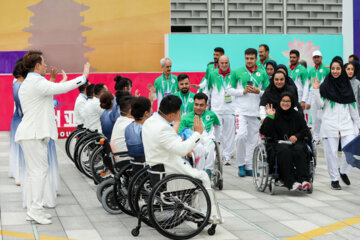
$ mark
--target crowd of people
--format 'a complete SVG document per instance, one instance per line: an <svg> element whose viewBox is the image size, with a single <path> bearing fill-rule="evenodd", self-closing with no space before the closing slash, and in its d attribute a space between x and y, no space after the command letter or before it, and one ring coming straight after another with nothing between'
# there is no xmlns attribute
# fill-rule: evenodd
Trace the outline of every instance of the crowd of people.
<svg viewBox="0 0 360 240"><path fill-rule="evenodd" d="M83 75L69 82L64 72L61 83L53 83L58 73L52 68L50 81L45 78L47 67L42 53L38 51L29 51L15 64L13 87L15 110L11 126L11 143L9 165L9 176L14 178L17 185L21 185L23 196L23 204L27 209L27 218L42 224L51 224L51 216L45 212L43 207L55 207L59 178L55 144L57 137L54 108L53 95L68 92L76 87L80 92L74 104L74 115L76 124L102 133L110 140L113 152L127 152L138 161L153 165L163 163L166 171L187 174L201 180L207 190L211 191L210 179L214 170L215 142L220 142L224 164L231 165L234 156L239 177L253 176L253 154L261 135L274 139L287 141L293 144L282 145L277 148L277 158L279 165L279 173L284 185L290 190L309 189L311 184L309 180L306 143L313 141L315 146L323 145L332 189L340 190L339 177L350 186L349 174L351 167L343 158L339 169L337 156L339 141L343 147L360 133L359 103L360 99L360 83L359 60L356 55L351 55L345 65L341 57L334 57L329 66L322 62L322 54L319 50L312 52L314 66L309 70L304 62L302 66L300 52L292 49L289 54L290 66L281 64L271 57L269 47L265 44L261 44L258 49L250 48L245 50L245 66L238 69L230 69L230 61L222 47L214 48L213 61L207 65L204 77L199 84L191 83L189 76L183 73L176 76L171 73L172 61L168 57L160 60L162 73L149 88L149 98L139 96L138 91L131 95L132 81L119 75L115 77L115 94L111 94L105 83L91 84L87 81L90 67L88 63L84 65ZM183 158L187 155L194 158L195 168L185 163ZM216 215L214 210L213 222L222 222L221 217ZM157 100L158 111L153 114L152 105ZM311 133L308 127L311 122Z"/></svg>

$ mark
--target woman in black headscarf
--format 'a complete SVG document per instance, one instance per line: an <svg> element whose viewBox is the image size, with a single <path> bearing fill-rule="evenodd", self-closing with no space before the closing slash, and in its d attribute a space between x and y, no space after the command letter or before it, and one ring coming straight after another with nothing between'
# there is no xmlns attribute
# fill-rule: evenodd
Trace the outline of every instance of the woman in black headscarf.
<svg viewBox="0 0 360 240"><path fill-rule="evenodd" d="M341 177L345 184L350 185L350 181L347 175L350 171L351 167L346 161L343 153L340 169L338 169L338 158L337 160L339 137L343 147L352 140L360 131L360 120L356 106L355 98L349 79L346 74L344 69L342 59L339 57L335 57L330 66L330 72L321 84L315 78L312 82L316 100L319 106L323 108L322 124L320 130L320 135L323 139L324 151L325 158L327 162L328 170L331 180L331 188L337 190L341 190L341 186L339 184L339 177ZM355 131L354 125L357 126Z"/></svg>
<svg viewBox="0 0 360 240"><path fill-rule="evenodd" d="M291 78L288 77L284 71L279 70L275 72L273 76L270 80L270 84L269 84L261 98L260 103L260 118L263 120L266 116L265 108L267 104L270 104L274 106L274 108L277 108L280 101L280 97L283 92L290 92L294 98L294 99L296 103L294 106L302 113L303 113L302 109L298 101L297 89Z"/></svg>
<svg viewBox="0 0 360 240"><path fill-rule="evenodd" d="M357 61L353 61L344 65L344 68L349 79L354 93L357 105L358 111L360 111L360 103L359 105L360 97L360 90L359 92L360 86L360 81L357 77L359 73L360 67L358 62Z"/></svg>
<svg viewBox="0 0 360 240"><path fill-rule="evenodd" d="M264 121L260 129L260 133L274 140L288 140L293 144L276 144L274 149L276 149L274 158L277 157L277 164L280 178L289 189L293 191L299 189L307 190L310 189L309 176L309 163L307 159L307 149L303 138L308 137L308 129L305 121L303 115L294 109L296 101L290 92L285 92L281 94L278 107L276 108L269 104L266 107L267 116Z"/></svg>
<svg viewBox="0 0 360 240"><path fill-rule="evenodd" d="M270 80L271 78L275 72L276 68L277 70L277 65L275 61L273 60L269 60L266 64L266 71L269 78Z"/></svg>

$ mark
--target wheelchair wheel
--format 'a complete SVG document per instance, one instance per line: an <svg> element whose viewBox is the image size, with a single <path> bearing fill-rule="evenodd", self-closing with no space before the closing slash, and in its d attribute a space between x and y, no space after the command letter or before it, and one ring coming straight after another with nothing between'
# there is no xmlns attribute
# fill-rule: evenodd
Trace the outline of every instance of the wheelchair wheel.
<svg viewBox="0 0 360 240"><path fill-rule="evenodd" d="M270 195L275 195L275 179L271 178L273 179L270 179L269 183L269 187Z"/></svg>
<svg viewBox="0 0 360 240"><path fill-rule="evenodd" d="M135 198L137 190L139 187L142 181L148 176L148 172L147 171L149 167L147 165L146 167L137 172L132 178L129 184L128 191L128 198L129 208L130 208L133 215L134 216L136 216L136 210L134 206L135 202Z"/></svg>
<svg viewBox="0 0 360 240"><path fill-rule="evenodd" d="M213 178L215 187L216 187L220 190L224 189L223 188L223 161L221 153L220 145L216 142L214 142L215 144L215 167L214 176Z"/></svg>
<svg viewBox="0 0 360 240"><path fill-rule="evenodd" d="M104 192L107 188L112 187L115 181L113 178L110 178L100 183L97 188L97 197L99 201L100 202L101 202L102 196Z"/></svg>
<svg viewBox="0 0 360 240"><path fill-rule="evenodd" d="M76 143L74 153L74 162L79 171L83 172L80 166L80 162L79 158L80 152L82 148L87 142L88 141L94 138L100 134L96 133L93 133L91 134L87 134L83 136L80 137Z"/></svg>
<svg viewBox="0 0 360 240"><path fill-rule="evenodd" d="M148 201L149 217L154 226L160 234L168 238L175 239L186 239L194 237L202 231L206 225L208 225L211 212L211 204L209 195L207 191L199 181L189 176L184 175L174 174L166 177L155 185L151 193Z"/></svg>
<svg viewBox="0 0 360 240"><path fill-rule="evenodd" d="M70 134L66 141L65 146L66 153L69 158L73 161L74 161L74 155L75 145L78 137L86 131L86 129L82 128L78 129L77 129Z"/></svg>
<svg viewBox="0 0 360 240"><path fill-rule="evenodd" d="M119 207L119 206L115 200L114 189L110 187L104 191L102 195L101 202L103 207L108 213L113 214L118 214L122 213L122 212Z"/></svg>
<svg viewBox="0 0 360 240"><path fill-rule="evenodd" d="M107 179L111 177L111 175L106 168L103 163L103 154L104 154L103 150L103 146L100 145L95 148L90 157L90 166L91 172L94 182L96 185Z"/></svg>
<svg viewBox="0 0 360 240"><path fill-rule="evenodd" d="M97 146L95 142L96 142L96 139L91 139L84 144L80 150L80 151L78 159L79 161L79 165L82 171L88 178L93 179L91 168L91 156Z"/></svg>
<svg viewBox="0 0 360 240"><path fill-rule="evenodd" d="M258 191L263 192L265 191L268 184L269 172L269 165L267 161L267 155L265 145L261 143L255 148L253 158L253 181Z"/></svg>
<svg viewBox="0 0 360 240"><path fill-rule="evenodd" d="M129 206L128 197L128 193L129 183L131 180L133 172L132 171L132 166L131 164L127 164L127 165L123 167L120 171L120 172L115 175L115 182L113 188L114 194L114 198L120 210L125 213L129 215L134 216L134 215Z"/></svg>

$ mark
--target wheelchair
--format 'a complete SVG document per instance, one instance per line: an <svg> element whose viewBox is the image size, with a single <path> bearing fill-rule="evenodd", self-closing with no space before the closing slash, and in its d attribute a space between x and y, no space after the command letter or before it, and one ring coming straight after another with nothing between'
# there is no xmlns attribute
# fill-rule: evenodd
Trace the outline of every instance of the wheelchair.
<svg viewBox="0 0 360 240"><path fill-rule="evenodd" d="M129 202L132 202L136 214L138 219L138 224L131 232L133 236L138 236L140 232L141 222L155 228L159 233L168 238L175 239L186 239L194 237L202 231L206 226L211 225L208 231L208 235L214 235L216 230L216 224L210 223L211 207L211 200L208 192L199 180L183 174L174 174L166 175L163 164L158 164L147 168L137 173L143 177L137 188L135 194L129 194Z"/></svg>
<svg viewBox="0 0 360 240"><path fill-rule="evenodd" d="M214 155L215 153L214 162L214 168L211 172L211 176L210 179L213 184L213 187L218 189L221 190L223 189L223 161L220 143L214 140L212 140L215 146L215 148ZM193 153L191 157L185 157L185 160L194 168L196 168L195 157Z"/></svg>
<svg viewBox="0 0 360 240"><path fill-rule="evenodd" d="M277 171L276 152L275 155L275 160L270 159L270 151L276 148L275 144L292 144L287 141L276 141L272 139L263 137L261 140L261 143L256 146L253 156L253 181L257 190L261 192L264 192L268 186L271 195L275 195L275 188L279 186L285 187L281 184L281 180ZM311 140L305 139L305 142L307 150L307 159L309 162L309 181L311 184L311 188L305 191L310 194L313 192L313 182L314 178L317 159L316 153L316 149L313 144ZM270 162L273 161L273 163Z"/></svg>
<svg viewBox="0 0 360 240"><path fill-rule="evenodd" d="M124 212L128 214L127 191L129 180L132 176L131 166L130 162L133 159L129 157L127 152L122 152L112 153L111 147L109 141L105 138L101 138L98 143L102 147L98 150L102 152L99 154L97 159L102 159L96 163L96 165L92 162L92 166L97 166L97 170L107 174L108 178L99 184L97 190L97 196L106 211L112 214L118 214ZM93 160L95 159L93 155Z"/></svg>
<svg viewBox="0 0 360 240"><path fill-rule="evenodd" d="M65 148L67 156L73 161L74 161L74 156L75 146L77 139L80 135L86 131L86 128L83 127L83 124L77 126L77 128L70 134L66 140L65 144Z"/></svg>

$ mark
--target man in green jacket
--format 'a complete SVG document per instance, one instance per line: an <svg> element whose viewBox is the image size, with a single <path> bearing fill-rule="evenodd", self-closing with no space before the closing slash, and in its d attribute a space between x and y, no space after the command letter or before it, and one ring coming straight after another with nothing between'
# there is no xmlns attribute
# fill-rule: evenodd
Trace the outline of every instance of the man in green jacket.
<svg viewBox="0 0 360 240"><path fill-rule="evenodd" d="M179 91L173 94L181 99L182 103L181 110L181 114L182 116L188 113L193 112L194 108L194 98L195 94L193 92L189 91L190 87L190 81L188 75L184 74L180 74L178 77L178 87L180 91Z"/></svg>
<svg viewBox="0 0 360 240"><path fill-rule="evenodd" d="M299 101L300 102L303 109L305 109L306 102L308 98L309 91L309 87L308 74L306 69L300 64L299 63L300 58L300 54L298 50L292 49L289 54L290 59L290 63L289 70L290 76L294 81L297 88Z"/></svg>
<svg viewBox="0 0 360 240"><path fill-rule="evenodd" d="M162 58L160 61L161 66L163 73L157 78L156 78L153 86L155 94L153 94L153 99L151 100L158 100L158 109L161 101L165 96L173 94L179 90L178 87L177 76L171 74L172 63L171 59L167 58Z"/></svg>
<svg viewBox="0 0 360 240"><path fill-rule="evenodd" d="M201 81L199 85L193 84L191 86L197 89L199 89L199 92L203 92L203 91L207 85L207 79L208 79L211 72L219 69L219 65L218 62L220 57L224 55L225 52L223 48L219 47L216 47L214 50L213 57L214 61L209 63L208 62L207 68L205 74L205 76Z"/></svg>
<svg viewBox="0 0 360 240"><path fill-rule="evenodd" d="M258 67L258 68L263 70L266 71L266 65L269 60L271 60L275 61L275 59L271 57L270 58L269 51L269 46L266 44L260 44L259 47L258 52L259 58L256 63L256 64Z"/></svg>
<svg viewBox="0 0 360 240"><path fill-rule="evenodd" d="M194 111L191 112L183 116L181 120L179 129L179 133L183 132L184 128L188 128L193 129L194 119L195 115L197 115L201 118L204 128L202 136L201 144L197 145L194 151L196 166L197 169L206 171L210 177L214 169L215 155L215 146L214 142L215 138L215 131L219 131L220 122L216 114L210 110L206 110L208 98L206 94L202 93L197 93L194 97Z"/></svg>

